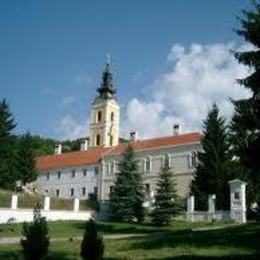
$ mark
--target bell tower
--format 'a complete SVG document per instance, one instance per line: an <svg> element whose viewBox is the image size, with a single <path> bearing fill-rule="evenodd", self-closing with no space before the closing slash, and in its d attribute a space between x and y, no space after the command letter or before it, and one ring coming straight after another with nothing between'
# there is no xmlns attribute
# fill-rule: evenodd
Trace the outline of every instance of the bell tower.
<svg viewBox="0 0 260 260"><path fill-rule="evenodd" d="M116 89L113 85L112 81L113 79L111 71L111 66L110 57L108 57L102 76L102 80L100 86L97 90L98 94L94 100L91 105L91 111L90 134L90 146L92 147L101 146L106 147L110 147L118 145L119 141L119 127L120 109L116 99Z"/></svg>

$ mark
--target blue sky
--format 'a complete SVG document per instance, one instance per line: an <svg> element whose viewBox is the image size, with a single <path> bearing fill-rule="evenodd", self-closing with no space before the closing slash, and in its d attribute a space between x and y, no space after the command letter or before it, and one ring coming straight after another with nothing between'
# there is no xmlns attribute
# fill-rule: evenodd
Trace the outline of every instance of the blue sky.
<svg viewBox="0 0 260 260"><path fill-rule="evenodd" d="M129 1L115 0L106 1L60 0L30 0L16 1L0 0L0 99L7 98L18 125L16 132L21 133L28 130L32 133L55 138L73 138L87 134L87 128L90 104L98 87L107 52L111 54L113 62L114 82L118 89L118 98L122 108L122 134L135 127L146 137L168 133L171 122L175 120L182 122L187 118L181 111L177 112L169 108L178 106L174 101L176 94L172 97L173 103L159 97L166 89L175 88L174 84L169 87L165 81L165 76L173 75L176 84L176 64L188 64L187 59L195 62L196 45L201 47L198 61L202 62L202 57L218 54L220 50L226 49L221 65L221 74L225 68L225 75L230 72L230 78L239 75L240 67L233 70L234 61L227 69L225 64L232 59L226 50L240 48L244 43L232 29L239 27L236 18L242 8L250 8L250 1L240 0L218 0L213 1L203 0L190 1L186 0L133 0ZM147 113L146 109L150 109L159 116L151 122L151 126L145 130L142 124ZM185 128L189 129L199 127L199 117L194 124ZM157 123L168 127L158 130L152 126ZM185 81L174 89L185 89ZM203 69L203 77L209 77L208 72ZM221 94L217 101L229 97ZM188 96L184 93L180 98L184 99ZM140 108L139 112L134 111L136 106ZM219 66L217 60L213 68ZM189 70L196 70L195 66ZM171 58L172 53L176 56ZM221 46L215 51L217 46Z"/></svg>

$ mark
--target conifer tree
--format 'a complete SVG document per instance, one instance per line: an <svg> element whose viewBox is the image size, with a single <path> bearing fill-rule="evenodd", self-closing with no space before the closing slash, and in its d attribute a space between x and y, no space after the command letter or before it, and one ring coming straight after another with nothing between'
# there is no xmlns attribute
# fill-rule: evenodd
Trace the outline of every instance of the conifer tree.
<svg viewBox="0 0 260 260"><path fill-rule="evenodd" d="M96 222L92 219L91 219L86 222L86 226L83 238L81 245L81 250L80 254L83 259L90 260L88 259L95 260L101 260L104 252L104 247L103 238L98 233L98 228Z"/></svg>
<svg viewBox="0 0 260 260"><path fill-rule="evenodd" d="M48 251L49 244L48 229L47 223L44 217L41 217L40 206L41 205L37 204L34 210L34 218L32 223L24 223L23 225L23 229L22 233L25 238L21 240L21 245L23 249L23 254L25 259L28 260L38 260L42 258L43 256L47 255Z"/></svg>
<svg viewBox="0 0 260 260"><path fill-rule="evenodd" d="M31 134L27 133L23 135L19 139L18 143L18 147L15 160L16 164L16 169L18 174L17 178L25 185L27 183L34 181L36 178L35 161L35 157L34 152L32 146L32 139Z"/></svg>
<svg viewBox="0 0 260 260"><path fill-rule="evenodd" d="M218 209L229 209L230 207L229 189L228 182L231 178L231 172L229 146L227 130L224 119L219 114L219 109L215 103L212 108L208 113L206 120L204 121L203 132L204 137L201 142L202 146L202 151L198 153L198 164L196 168L195 177L191 185L191 193L195 195L196 209L202 210L206 210L208 206L208 194L216 194L216 205Z"/></svg>
<svg viewBox="0 0 260 260"><path fill-rule="evenodd" d="M241 174L248 183L249 181L248 198L249 203L257 200L260 206L260 162L259 158L260 150L260 5L259 1L253 1L254 9L249 11L243 10L242 15L239 19L241 25L241 29L237 30L238 35L242 36L246 42L250 43L254 47L250 50L235 53L235 56L239 62L250 67L253 71L250 75L243 79L238 80L239 83L251 91L251 96L248 98L232 101L235 107L235 111L231 126L232 134L232 142L233 150L237 158L237 160L240 165Z"/></svg>
<svg viewBox="0 0 260 260"><path fill-rule="evenodd" d="M125 221L130 222L136 219L140 222L144 220L144 210L143 206L144 198L144 192L142 180L142 175L139 169L138 165L138 161L136 160L133 148L129 144L122 156L123 157L119 164L119 171L116 176L115 184L111 193L110 200L110 206L112 218L119 221Z"/></svg>
<svg viewBox="0 0 260 260"><path fill-rule="evenodd" d="M14 188L16 179L16 174L14 164L14 147L15 143L14 140L14 136L12 132L16 126L14 119L10 111L9 106L5 99L0 102L0 187L7 188Z"/></svg>
<svg viewBox="0 0 260 260"><path fill-rule="evenodd" d="M157 183L158 188L156 193L155 198L154 208L151 214L152 222L157 225L169 225L173 217L177 215L180 211L181 207L180 206L180 201L175 188L176 184L173 178L174 178L169 166L169 161L166 155L165 161L165 165L162 167L160 177Z"/></svg>

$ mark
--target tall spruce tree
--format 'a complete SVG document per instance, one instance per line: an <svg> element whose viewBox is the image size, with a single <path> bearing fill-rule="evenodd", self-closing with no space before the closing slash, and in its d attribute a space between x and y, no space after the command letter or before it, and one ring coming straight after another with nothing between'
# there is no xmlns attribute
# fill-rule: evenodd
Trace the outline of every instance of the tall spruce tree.
<svg viewBox="0 0 260 260"><path fill-rule="evenodd" d="M206 210L208 206L208 194L216 194L217 199L216 202L217 209L230 209L229 189L228 182L232 177L231 175L230 162L229 146L227 130L224 119L219 114L219 109L215 103L212 108L208 113L206 120L204 121L203 132L204 136L201 142L202 146L202 151L198 153L198 164L196 168L195 177L191 185L191 192L195 195L196 209L202 210Z"/></svg>
<svg viewBox="0 0 260 260"><path fill-rule="evenodd" d="M5 188L13 188L15 185L16 177L16 173L14 165L14 152L15 138L12 132L16 126L8 104L5 99L0 102L0 187Z"/></svg>
<svg viewBox="0 0 260 260"><path fill-rule="evenodd" d="M137 160L135 156L133 148L129 144L123 154L123 157L119 164L119 171L117 174L115 184L111 193L110 199L110 203L111 215L115 220L121 221L125 221L130 222L136 219L140 222L144 220L144 210L143 206L144 198L144 190L142 180L142 174L139 169Z"/></svg>
<svg viewBox="0 0 260 260"><path fill-rule="evenodd" d="M162 167L160 176L156 186L158 186L157 191L155 198L154 208L151 214L152 222L157 225L169 225L173 217L177 215L181 210L179 197L177 196L176 187L175 189L176 184L174 180L173 174L170 169L169 164L168 156L166 156L165 161L165 165Z"/></svg>
<svg viewBox="0 0 260 260"><path fill-rule="evenodd" d="M236 53L235 56L239 62L252 68L252 74L243 79L238 80L239 83L251 91L251 97L233 101L235 108L235 112L231 123L232 137L232 142L233 150L237 158L237 161L240 165L240 171L242 178L249 182L247 202L257 201L260 206L260 162L259 158L260 150L260 5L259 1L253 1L254 9L249 11L243 10L242 15L239 19L241 26L241 28L236 32L245 39L245 41L253 45L255 47L250 50Z"/></svg>
<svg viewBox="0 0 260 260"><path fill-rule="evenodd" d="M17 150L15 162L16 166L17 175L17 179L21 181L23 185L30 182L34 181L36 178L35 161L35 157L32 145L32 139L31 134L27 133L23 135L19 138Z"/></svg>

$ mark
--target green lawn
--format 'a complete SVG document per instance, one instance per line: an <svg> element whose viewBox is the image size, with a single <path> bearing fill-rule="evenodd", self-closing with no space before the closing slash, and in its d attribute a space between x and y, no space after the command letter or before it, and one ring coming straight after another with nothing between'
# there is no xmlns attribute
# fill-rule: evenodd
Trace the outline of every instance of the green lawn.
<svg viewBox="0 0 260 260"><path fill-rule="evenodd" d="M169 227L156 227L152 225L148 224L141 224L143 225L135 224L122 223L110 222L99 222L99 230L104 234L112 234L141 233L145 233L166 231L170 231L184 229L189 229L197 227L203 227L207 226L209 227L214 226L218 226L226 223L217 223L212 224L202 223L193 223L177 222L173 225ZM50 237L71 237L80 236L83 234L85 223L84 221L53 221L48 223L50 233ZM7 237L14 237L21 236L22 224L0 224L0 238Z"/></svg>
<svg viewBox="0 0 260 260"><path fill-rule="evenodd" d="M105 259L109 260L114 259L164 259L162 260L176 259L248 259L247 260L260 258L260 223L251 223L244 225L224 228L220 230L197 232L192 232L191 228L199 224L187 224L179 223L167 229L169 231L167 235L145 237L139 238L112 240L105 239ZM44 259L79 259L80 241L68 242L56 242L51 244L49 256ZM136 233L145 231L150 232L161 230L148 225L133 225L103 222L101 226L104 234L119 233L131 233L132 230ZM62 232L58 227L60 223L50 223L50 230L60 236L64 235L73 226L75 229L75 233L71 233L68 238L75 234L82 234L82 222L66 222ZM21 259L21 250L19 245L0 245L0 259Z"/></svg>

